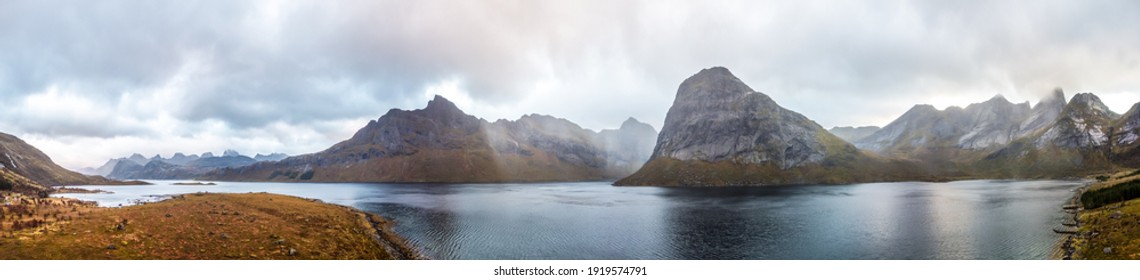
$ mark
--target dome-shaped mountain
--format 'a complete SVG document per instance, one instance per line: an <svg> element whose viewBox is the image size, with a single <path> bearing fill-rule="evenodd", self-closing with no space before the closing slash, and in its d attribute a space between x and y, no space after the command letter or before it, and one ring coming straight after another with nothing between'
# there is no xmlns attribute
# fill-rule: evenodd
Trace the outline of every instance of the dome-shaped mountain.
<svg viewBox="0 0 1140 280"><path fill-rule="evenodd" d="M852 145L833 135L811 120L796 112L783 108L766 95L755 91L722 66L703 70L682 82L678 89L674 102L669 110L650 161L634 174L615 183L619 185L709 185L752 185L853 182L888 177L871 169L887 163L862 154Z"/></svg>

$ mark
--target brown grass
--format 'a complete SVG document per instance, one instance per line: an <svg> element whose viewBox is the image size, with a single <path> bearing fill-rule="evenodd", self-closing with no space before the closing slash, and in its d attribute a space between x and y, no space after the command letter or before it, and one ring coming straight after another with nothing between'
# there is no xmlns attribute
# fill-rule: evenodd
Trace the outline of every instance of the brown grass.
<svg viewBox="0 0 1140 280"><path fill-rule="evenodd" d="M1117 203L1110 206L1101 207L1097 209L1083 211L1080 216L1083 223L1080 229L1080 238L1076 238L1074 244L1076 251L1073 259L1140 259L1140 199L1133 199L1121 204ZM1111 253L1105 253L1105 248L1111 248Z"/></svg>
<svg viewBox="0 0 1140 280"><path fill-rule="evenodd" d="M244 194L199 194L181 195L162 202L119 208L82 207L68 218L35 228L15 231L5 228L0 243L0 258L5 259L396 259L419 258L405 242L391 231L389 222L377 216L344 207L301 198L266 193ZM41 211L53 211L46 207Z"/></svg>

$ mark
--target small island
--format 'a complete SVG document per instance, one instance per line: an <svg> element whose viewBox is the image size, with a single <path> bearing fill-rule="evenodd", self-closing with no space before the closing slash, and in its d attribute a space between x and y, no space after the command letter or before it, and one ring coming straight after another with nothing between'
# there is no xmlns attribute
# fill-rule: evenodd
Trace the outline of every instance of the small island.
<svg viewBox="0 0 1140 280"><path fill-rule="evenodd" d="M171 184L171 185L190 186L199 186L216 185L216 183L210 182L176 182Z"/></svg>
<svg viewBox="0 0 1140 280"><path fill-rule="evenodd" d="M328 204L309 199L266 193L231 194L201 193L178 195L160 202L117 208L101 208L90 202L64 198L42 198L11 192L0 192L0 200L8 202L0 206L0 253L0 259L23 259L27 260L60 259L88 260L97 259L423 259L406 240L393 232L390 222L382 217L343 206Z"/></svg>

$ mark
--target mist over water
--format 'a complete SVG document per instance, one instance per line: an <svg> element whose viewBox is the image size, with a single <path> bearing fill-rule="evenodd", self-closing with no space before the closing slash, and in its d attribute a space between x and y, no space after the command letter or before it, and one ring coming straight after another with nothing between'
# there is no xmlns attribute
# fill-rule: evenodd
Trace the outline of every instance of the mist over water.
<svg viewBox="0 0 1140 280"><path fill-rule="evenodd" d="M406 237L430 257L440 259L1045 259L1058 237L1050 230L1064 218L1060 207L1082 181L980 181L938 183L905 182L825 186L707 188L611 187L608 182L522 184L480 184L244 183L219 182L214 186L177 186L168 181L154 181L155 185L91 187L116 192L112 194L64 194L56 195L96 201L105 206L128 205L137 200L156 200L166 195L197 192L267 192L314 198L379 214L396 222L395 231Z"/></svg>

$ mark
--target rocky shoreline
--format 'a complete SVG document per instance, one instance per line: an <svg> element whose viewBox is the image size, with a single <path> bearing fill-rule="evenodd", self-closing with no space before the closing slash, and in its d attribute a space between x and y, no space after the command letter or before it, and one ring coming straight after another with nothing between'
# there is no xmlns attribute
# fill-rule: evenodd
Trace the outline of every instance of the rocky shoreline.
<svg viewBox="0 0 1140 280"><path fill-rule="evenodd" d="M1080 201L1081 195L1090 188L1093 183L1090 182L1074 190L1074 195L1062 207L1062 211L1070 217L1063 220L1062 223L1054 228L1053 232L1061 235L1051 251L1050 259L1059 260L1071 260L1076 250L1074 243L1080 228L1081 222L1080 217L1082 209Z"/></svg>

